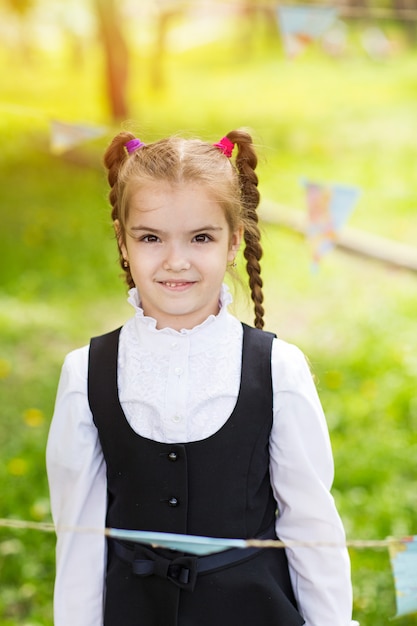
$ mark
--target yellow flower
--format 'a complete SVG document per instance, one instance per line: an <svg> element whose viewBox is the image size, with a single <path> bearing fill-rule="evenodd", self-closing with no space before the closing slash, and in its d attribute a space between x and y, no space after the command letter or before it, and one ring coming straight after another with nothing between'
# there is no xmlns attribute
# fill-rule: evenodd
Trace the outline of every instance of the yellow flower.
<svg viewBox="0 0 417 626"><path fill-rule="evenodd" d="M19 457L15 457L8 462L7 467L9 473L14 476L21 476L27 473L28 467L28 462L24 459Z"/></svg>
<svg viewBox="0 0 417 626"><path fill-rule="evenodd" d="M324 378L325 385L330 389L338 389L342 386L343 382L343 377L341 372L337 370L330 370L325 373Z"/></svg>
<svg viewBox="0 0 417 626"><path fill-rule="evenodd" d="M11 365L9 361L5 359L1 358L0 359L0 379L4 379L8 377L10 373L11 369Z"/></svg>
<svg viewBox="0 0 417 626"><path fill-rule="evenodd" d="M31 516L35 519L39 520L43 520L50 512L50 505L48 499L39 499L33 503L30 509Z"/></svg>
<svg viewBox="0 0 417 626"><path fill-rule="evenodd" d="M34 408L29 408L24 411L23 415L25 423L30 427L34 428L38 427L42 424L44 420L44 416L42 411L38 409Z"/></svg>

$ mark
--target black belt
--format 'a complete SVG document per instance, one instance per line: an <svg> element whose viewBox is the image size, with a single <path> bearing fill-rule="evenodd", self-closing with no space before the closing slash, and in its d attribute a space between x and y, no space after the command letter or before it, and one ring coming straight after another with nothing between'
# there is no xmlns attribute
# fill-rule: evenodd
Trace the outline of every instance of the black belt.
<svg viewBox="0 0 417 626"><path fill-rule="evenodd" d="M261 548L235 548L203 556L187 555L182 555L172 559L164 557L159 553L141 544L137 544L133 547L129 547L113 539L112 544L116 555L122 560L131 564L133 574L143 577L154 575L166 578L182 589L193 590L197 579L197 575L210 572L217 569L236 564L253 556L261 550ZM276 539L274 525L266 532L256 539Z"/></svg>

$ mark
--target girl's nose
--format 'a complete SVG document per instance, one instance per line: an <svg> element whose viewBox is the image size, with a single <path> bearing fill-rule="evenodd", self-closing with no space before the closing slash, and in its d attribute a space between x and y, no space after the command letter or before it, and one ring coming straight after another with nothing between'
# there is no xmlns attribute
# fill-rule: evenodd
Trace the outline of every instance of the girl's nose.
<svg viewBox="0 0 417 626"><path fill-rule="evenodd" d="M190 269L191 264L182 250L178 249L171 249L167 255L163 264L163 267L165 271L179 272Z"/></svg>

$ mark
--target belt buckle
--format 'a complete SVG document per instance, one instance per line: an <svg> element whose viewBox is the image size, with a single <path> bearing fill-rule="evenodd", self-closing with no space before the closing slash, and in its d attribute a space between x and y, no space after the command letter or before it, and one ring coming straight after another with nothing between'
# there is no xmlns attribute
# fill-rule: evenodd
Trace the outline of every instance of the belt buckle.
<svg viewBox="0 0 417 626"><path fill-rule="evenodd" d="M197 580L197 571L198 557L188 556L183 556L175 559L171 562L168 568L167 577L173 584L184 590L193 591Z"/></svg>

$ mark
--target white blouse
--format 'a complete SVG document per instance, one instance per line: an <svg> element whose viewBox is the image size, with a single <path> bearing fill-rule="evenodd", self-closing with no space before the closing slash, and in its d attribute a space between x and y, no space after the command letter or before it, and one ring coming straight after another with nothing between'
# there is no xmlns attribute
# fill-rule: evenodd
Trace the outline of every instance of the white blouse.
<svg viewBox="0 0 417 626"><path fill-rule="evenodd" d="M271 482L280 513L276 523L277 534L283 541L334 542L341 548L295 547L286 549L295 596L307 626L348 626L351 622L351 594L350 567L343 527L329 491L333 480L333 461L325 417L305 358L299 348L275 338L272 353L273 403L274 420L270 440L270 460ZM183 443L207 438L221 428L230 416L237 399L241 375L242 325L226 309L232 298L224 285L220 299L220 312L191 330L156 329L156 321L143 315L136 289L129 290L129 301L135 309L135 315L123 326L120 336L118 370L119 397L128 422L138 434L165 443ZM106 542L103 534L74 532L59 529L78 526L99 529L104 528L106 513L106 467L87 399L88 345L67 355L62 370L47 446L47 465L53 519L57 527L56 577L54 599L54 626L102 626L106 559Z"/></svg>

